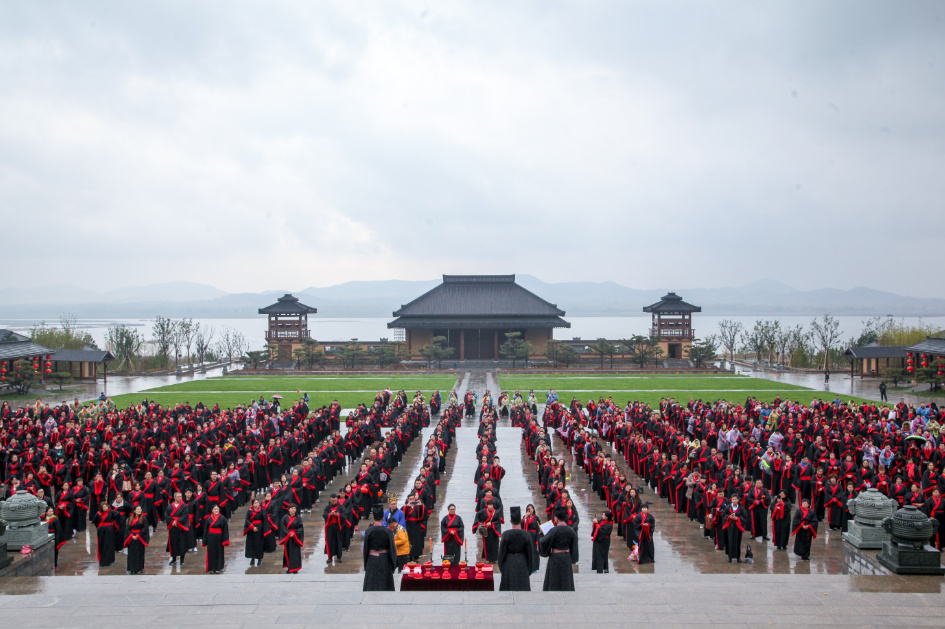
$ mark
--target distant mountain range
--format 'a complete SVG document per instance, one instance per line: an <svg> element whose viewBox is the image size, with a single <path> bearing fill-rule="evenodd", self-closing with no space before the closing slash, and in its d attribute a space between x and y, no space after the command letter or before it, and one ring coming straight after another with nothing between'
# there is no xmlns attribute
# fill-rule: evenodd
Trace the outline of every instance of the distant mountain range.
<svg viewBox="0 0 945 629"><path fill-rule="evenodd" d="M257 310L272 303L285 292L293 292L302 302L317 308L321 317L391 317L392 312L438 284L441 279L421 280L354 281L326 287L309 287L298 291L276 290L253 293L227 293L212 286L183 281L130 287L101 292L90 291L68 285L15 289L0 289L0 318L43 319L54 323L64 311L82 318L149 318L159 315L174 317L219 318L258 316ZM778 282L765 280L737 287L700 289L671 288L689 302L703 307L703 313L717 315L815 315L827 312L837 315L945 316L945 299L908 297L862 287L845 290L838 289L798 290ZM651 290L635 289L613 282L578 282L548 283L529 275L518 275L517 280L521 285L562 308L571 316L617 316L640 315L643 307L659 300L668 289Z"/></svg>

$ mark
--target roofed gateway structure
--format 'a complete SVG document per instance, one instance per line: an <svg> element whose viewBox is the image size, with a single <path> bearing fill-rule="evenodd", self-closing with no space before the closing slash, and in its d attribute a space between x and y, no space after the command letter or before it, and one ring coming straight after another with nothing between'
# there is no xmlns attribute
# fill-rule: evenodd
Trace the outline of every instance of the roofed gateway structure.
<svg viewBox="0 0 945 629"><path fill-rule="evenodd" d="M487 360L499 358L499 348L508 332L518 332L536 348L536 353L543 354L555 328L569 328L570 323L562 319L564 311L515 283L515 275L444 275L442 284L432 289L393 313L396 319L388 324L388 328L404 329L408 352L413 356L421 346L430 344L435 336L444 336L460 360Z"/></svg>

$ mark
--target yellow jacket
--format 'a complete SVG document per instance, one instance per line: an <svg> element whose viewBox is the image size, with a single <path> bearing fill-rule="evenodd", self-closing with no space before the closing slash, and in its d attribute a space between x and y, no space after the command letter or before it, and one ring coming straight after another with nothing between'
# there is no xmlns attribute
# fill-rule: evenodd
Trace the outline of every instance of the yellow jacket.
<svg viewBox="0 0 945 629"><path fill-rule="evenodd" d="M398 556L410 554L410 540L404 527L398 525L396 530L394 532L394 536L396 551Z"/></svg>

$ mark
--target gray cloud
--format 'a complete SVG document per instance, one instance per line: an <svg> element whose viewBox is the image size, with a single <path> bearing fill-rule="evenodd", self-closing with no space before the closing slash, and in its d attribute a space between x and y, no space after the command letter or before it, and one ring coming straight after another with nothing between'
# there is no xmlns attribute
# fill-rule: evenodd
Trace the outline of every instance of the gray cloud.
<svg viewBox="0 0 945 629"><path fill-rule="evenodd" d="M0 201L5 229L31 237L13 238L0 253L4 267L34 256L33 271L15 282L57 282L81 260L103 261L105 272L84 279L106 288L133 282L190 279L233 290L324 285L351 279L428 278L443 272L520 272L553 280L609 279L637 287L732 285L768 276L802 288L865 285L917 295L937 295L942 285L902 269L939 251L935 225L945 193L945 22L937 2L747 2L425 3L404 1L373 4L284 2L50 3L11 2L0 6Z"/></svg>

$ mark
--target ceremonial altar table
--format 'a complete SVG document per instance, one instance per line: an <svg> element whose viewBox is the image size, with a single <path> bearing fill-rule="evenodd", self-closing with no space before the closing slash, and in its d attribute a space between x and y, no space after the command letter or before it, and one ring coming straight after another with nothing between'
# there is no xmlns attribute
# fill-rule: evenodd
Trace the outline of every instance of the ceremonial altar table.
<svg viewBox="0 0 945 629"><path fill-rule="evenodd" d="M406 571L402 574L401 591L494 591L495 587L493 574L491 570L482 572L483 578L477 580L475 567L460 568L459 566L452 566L445 568L441 566L436 566L429 569L431 574L437 575L436 577L428 576L426 568L421 575L408 574ZM443 579L444 571L448 572L450 578ZM461 572L466 573L466 578L459 578Z"/></svg>

